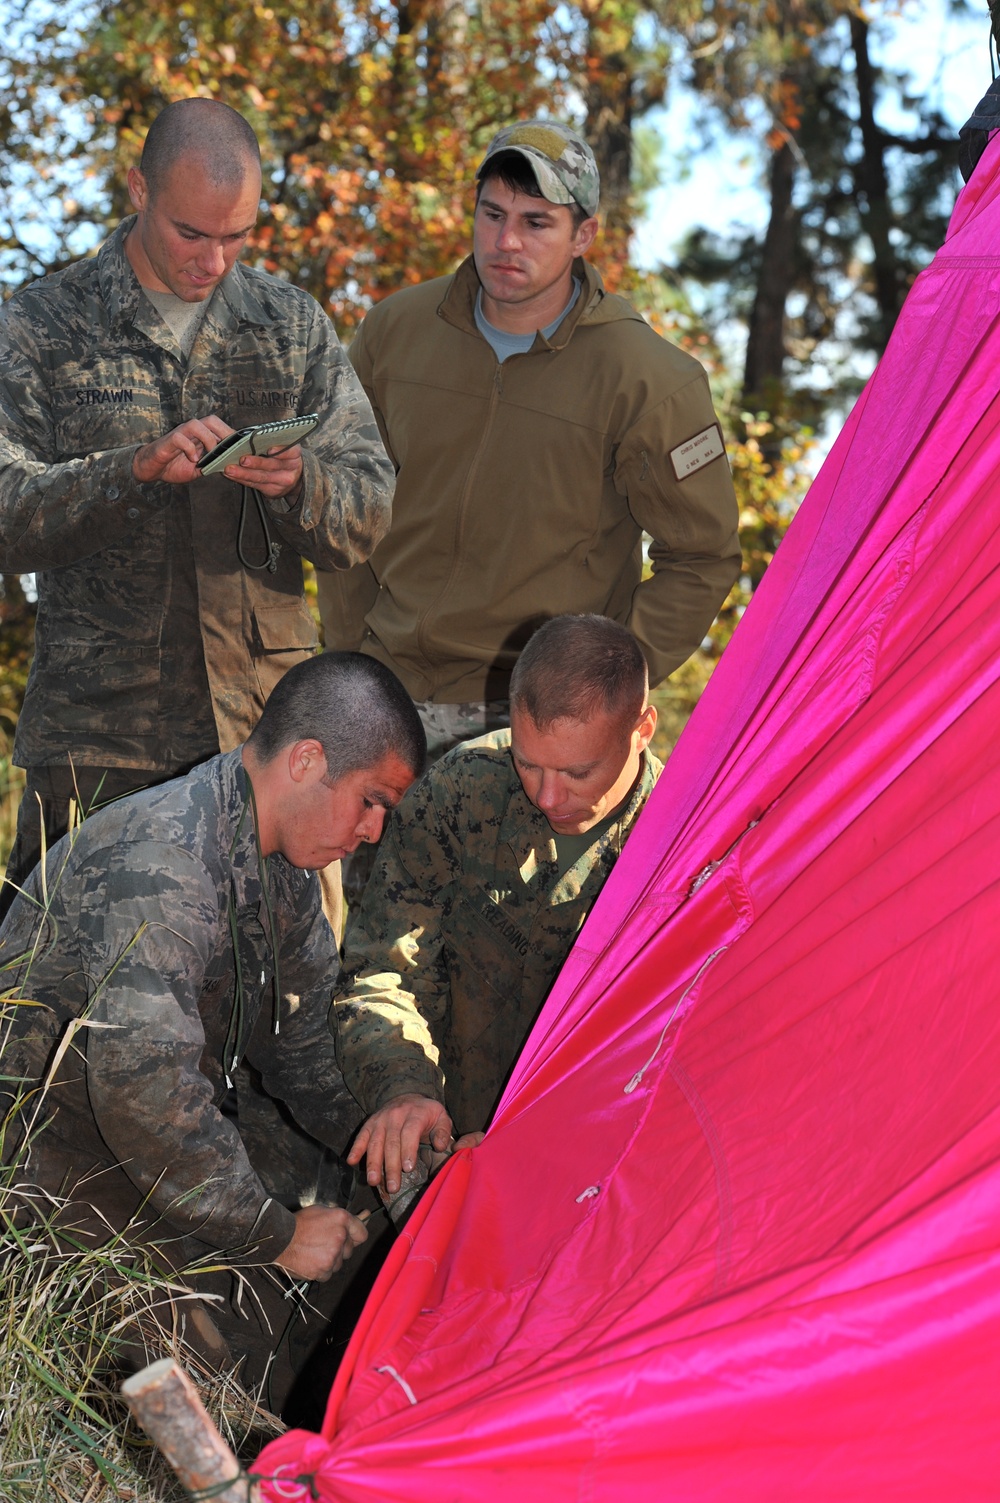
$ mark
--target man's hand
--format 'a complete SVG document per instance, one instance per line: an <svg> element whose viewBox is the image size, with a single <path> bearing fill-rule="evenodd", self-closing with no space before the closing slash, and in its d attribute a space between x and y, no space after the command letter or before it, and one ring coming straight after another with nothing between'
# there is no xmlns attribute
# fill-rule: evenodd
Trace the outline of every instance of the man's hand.
<svg viewBox="0 0 1000 1503"><path fill-rule="evenodd" d="M368 1231L361 1221L342 1208L312 1205L295 1213L296 1226L291 1242L274 1261L297 1279L324 1282L337 1272L352 1255L355 1248L367 1240Z"/></svg>
<svg viewBox="0 0 1000 1503"><path fill-rule="evenodd" d="M298 444L285 449L275 449L265 455L247 455L233 465L226 468L222 473L229 479L258 491L263 495L272 498L288 496L300 486L302 474L302 450Z"/></svg>
<svg viewBox="0 0 1000 1503"><path fill-rule="evenodd" d="M138 450L133 459L133 476L142 483L163 482L174 484L186 484L199 477L198 462L220 442L235 431L214 414L204 419L192 419ZM294 446L263 455L248 455L221 471L227 478L273 499L290 495L300 488L303 468L301 446Z"/></svg>
<svg viewBox="0 0 1000 1503"><path fill-rule="evenodd" d="M223 439L228 437L235 431L216 415L212 414L204 419L192 419L150 443L139 448L133 459L133 476L141 483L164 482L172 484L187 484L201 474L196 464Z"/></svg>
<svg viewBox="0 0 1000 1503"><path fill-rule="evenodd" d="M403 1094L393 1099L371 1116L362 1127L348 1155L348 1164L357 1164L367 1152L366 1178L369 1185L377 1186L384 1175L387 1194L392 1195L400 1190L401 1172L411 1172L416 1162L421 1142L428 1141L437 1152L448 1151L452 1137L452 1122L441 1102L415 1094Z"/></svg>

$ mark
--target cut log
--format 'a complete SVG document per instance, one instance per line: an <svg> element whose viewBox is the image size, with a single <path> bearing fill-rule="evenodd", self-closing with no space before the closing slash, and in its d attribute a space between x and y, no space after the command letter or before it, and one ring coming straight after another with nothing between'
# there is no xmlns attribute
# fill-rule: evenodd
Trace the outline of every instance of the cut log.
<svg viewBox="0 0 1000 1503"><path fill-rule="evenodd" d="M155 1443L187 1490L195 1494L231 1483L212 1496L220 1503L255 1503L260 1491L249 1479L206 1411L192 1381L174 1358L163 1358L129 1378L121 1385L121 1393L135 1419Z"/></svg>

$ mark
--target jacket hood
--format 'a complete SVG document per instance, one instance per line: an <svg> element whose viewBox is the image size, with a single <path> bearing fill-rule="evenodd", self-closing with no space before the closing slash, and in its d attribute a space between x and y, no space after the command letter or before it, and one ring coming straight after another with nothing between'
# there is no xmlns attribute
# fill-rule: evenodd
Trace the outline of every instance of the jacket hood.
<svg viewBox="0 0 1000 1503"><path fill-rule="evenodd" d="M625 299L606 291L599 271L583 258L577 258L572 266L573 275L582 282L581 294L550 341L539 333L537 337L543 345L556 349L563 348L578 326L616 323L629 320L645 323L643 317ZM475 266L474 257L470 254L450 278L445 279L444 293L437 310L439 317L459 328L482 337L475 323L475 304L481 285Z"/></svg>

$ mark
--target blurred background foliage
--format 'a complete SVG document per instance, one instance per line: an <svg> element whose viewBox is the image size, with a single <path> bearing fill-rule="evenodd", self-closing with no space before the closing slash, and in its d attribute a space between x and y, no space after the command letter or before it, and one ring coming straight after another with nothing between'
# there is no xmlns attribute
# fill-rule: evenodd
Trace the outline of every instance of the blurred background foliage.
<svg viewBox="0 0 1000 1503"><path fill-rule="evenodd" d="M815 468L817 436L845 409L863 379L858 356L878 357L913 278L940 243L958 184L956 134L905 76L873 66L872 38L930 0L738 0L371 0L289 0L235 5L229 0L7 0L5 57L0 58L0 287L5 293L94 249L128 207L124 181L151 120L166 103L195 93L219 97L246 114L261 140L265 165L264 208L247 256L313 292L347 341L369 305L398 287L452 270L471 245L472 171L499 124L538 113L567 117L583 127L603 176L602 231L593 256L608 284L632 297L659 331L699 356L708 369L726 434L740 502L745 569L702 650L662 691L664 752L672 744L790 521ZM725 139L745 139L769 207L764 234L692 227L668 263L640 272L629 259L635 227L661 174L663 147L650 114L680 90L693 100L692 135L684 147L695 167ZM18 581L6 580L0 607L0 758L16 716L30 647L31 607ZM910 122L905 134L882 127L883 118Z"/></svg>

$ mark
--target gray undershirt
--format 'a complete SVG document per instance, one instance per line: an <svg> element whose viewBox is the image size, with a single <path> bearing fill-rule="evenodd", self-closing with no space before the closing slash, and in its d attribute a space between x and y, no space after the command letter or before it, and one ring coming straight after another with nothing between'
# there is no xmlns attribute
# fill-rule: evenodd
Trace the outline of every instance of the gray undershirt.
<svg viewBox="0 0 1000 1503"><path fill-rule="evenodd" d="M557 848L559 872L563 875L594 845L610 830L621 817L623 805L619 805L583 834L560 834L553 832L553 838Z"/></svg>
<svg viewBox="0 0 1000 1503"><path fill-rule="evenodd" d="M169 292L156 291L144 287L143 291L171 330L177 340L185 362L189 358L202 321L207 311L210 297L198 302L188 302Z"/></svg>
<svg viewBox="0 0 1000 1503"><path fill-rule="evenodd" d="M524 334L514 334L498 329L487 320L482 309L482 288L479 289L475 306L475 319L477 328L493 349L499 363L503 362L512 355L529 351L535 342L536 333ZM580 279L573 277L573 287L571 295L566 305L555 320L539 331L547 340L551 338L574 306L580 294L582 284Z"/></svg>

